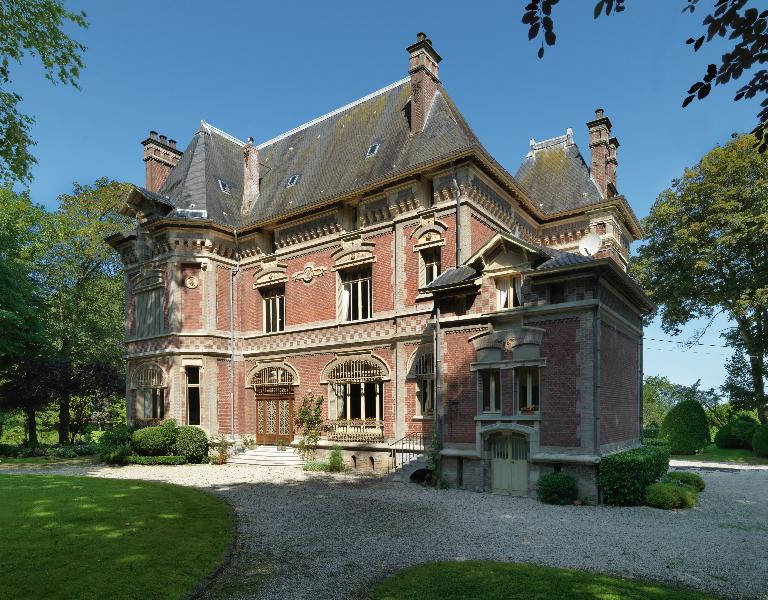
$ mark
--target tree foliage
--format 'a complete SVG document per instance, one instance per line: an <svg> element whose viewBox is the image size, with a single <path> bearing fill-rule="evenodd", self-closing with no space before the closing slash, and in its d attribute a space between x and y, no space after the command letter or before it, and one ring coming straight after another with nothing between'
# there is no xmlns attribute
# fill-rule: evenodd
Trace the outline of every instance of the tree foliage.
<svg viewBox="0 0 768 600"><path fill-rule="evenodd" d="M681 106L685 107L695 100L702 100L708 96L713 86L727 84L737 80L756 66L768 62L768 10L760 10L754 6L760 4L760 0L710 0L712 7L701 23L705 32L699 36L688 38L686 42L697 53L704 44L717 39L727 39L733 41L733 46L721 56L720 64L709 64L700 80L693 83L687 91ZM553 46L557 40L552 13L559 0L531 0L525 5L522 22L529 27L528 36L530 40L540 40L539 58L543 58L545 46ZM768 149L768 70L760 69L753 72L748 82L737 90L734 100L737 101L763 95L757 125L753 131L760 153ZM627 0L599 0L594 5L593 18L624 12ZM701 0L684 0L683 12L694 14Z"/></svg>
<svg viewBox="0 0 768 600"><path fill-rule="evenodd" d="M768 404L765 393L766 353L768 346L768 247L764 240L768 230L768 156L755 151L753 135L737 136L723 147L716 147L703 157L700 163L689 169L658 197L643 225L648 239L630 263L630 271L660 308L663 328L667 333L678 334L685 323L700 318L712 320L719 314L725 314L736 326L724 333L725 340L741 358L732 360L732 368L736 369L743 394L738 398L743 408L757 408L762 422L768 420Z"/></svg>
<svg viewBox="0 0 768 600"><path fill-rule="evenodd" d="M14 180L29 181L31 167L36 161L30 150L35 143L31 136L31 128L34 123L34 118L19 111L22 96L10 90L12 63L20 64L27 55L36 56L41 61L45 78L53 84L71 85L77 89L80 71L83 67L82 56L87 48L65 33L65 27L72 25L83 29L88 27L84 12L75 13L65 9L61 0L0 0L0 181L9 182Z"/></svg>

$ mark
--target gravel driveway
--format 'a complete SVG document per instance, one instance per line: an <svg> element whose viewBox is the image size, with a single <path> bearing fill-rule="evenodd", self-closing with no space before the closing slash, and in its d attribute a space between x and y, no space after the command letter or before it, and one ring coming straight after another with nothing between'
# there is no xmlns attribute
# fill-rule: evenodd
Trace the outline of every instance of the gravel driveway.
<svg viewBox="0 0 768 600"><path fill-rule="evenodd" d="M678 583L733 598L768 598L768 475L765 471L701 472L708 486L695 510L663 511L647 507L553 507L532 500L452 490L435 491L412 484L393 483L360 476L305 473L299 470L236 465L214 466L204 465L178 467L75 467L43 470L51 473L84 474L102 477L150 479L208 488L233 503L238 514L238 548L230 564L214 582L205 598L290 598L335 599L365 597L373 582L408 565L435 560L488 559L540 563Z"/></svg>

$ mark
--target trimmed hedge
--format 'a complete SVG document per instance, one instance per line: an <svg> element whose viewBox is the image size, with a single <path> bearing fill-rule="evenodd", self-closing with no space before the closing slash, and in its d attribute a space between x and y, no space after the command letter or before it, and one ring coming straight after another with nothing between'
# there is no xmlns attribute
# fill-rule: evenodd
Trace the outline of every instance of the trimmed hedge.
<svg viewBox="0 0 768 600"><path fill-rule="evenodd" d="M696 491L692 488L686 485L680 485L673 483L655 483L648 486L646 493L646 505L663 509L688 508L696 506L698 498Z"/></svg>
<svg viewBox="0 0 768 600"><path fill-rule="evenodd" d="M126 464L126 459L132 452L131 444L133 429L125 425L119 425L110 430L105 431L99 438L97 445L97 452L101 460L110 464Z"/></svg>
<svg viewBox="0 0 768 600"><path fill-rule="evenodd" d="M206 433L200 428L193 426L181 426L177 428L177 434L173 452L177 455L186 457L188 462L197 464L202 462L204 458L208 455L208 439Z"/></svg>
<svg viewBox="0 0 768 600"><path fill-rule="evenodd" d="M731 420L724 426L719 429L715 436L714 442L720 449L751 449L753 436L756 429L759 425L758 421L749 415L742 414Z"/></svg>
<svg viewBox="0 0 768 600"><path fill-rule="evenodd" d="M664 482L675 483L689 486L699 492L704 491L706 486L702 477L694 473L682 471L673 471L666 474L662 480Z"/></svg>
<svg viewBox="0 0 768 600"><path fill-rule="evenodd" d="M659 445L648 445L638 448L610 455L603 458L599 466L598 484L601 490L604 504L629 506L644 504L646 488L651 484L659 480L669 469L669 447L665 444Z"/></svg>
<svg viewBox="0 0 768 600"><path fill-rule="evenodd" d="M161 426L146 427L135 431L132 437L132 445L137 454L145 456L156 456L169 455L173 450L176 440L178 428L173 420L164 422Z"/></svg>
<svg viewBox="0 0 768 600"><path fill-rule="evenodd" d="M187 460L185 456L168 455L164 456L151 456L133 455L127 457L127 464L150 465L182 465L187 463Z"/></svg>
<svg viewBox="0 0 768 600"><path fill-rule="evenodd" d="M706 414L701 404L693 400L687 400L679 403L673 407L665 417L658 437L669 440L671 445L671 453L677 455L692 455L701 451L710 443L709 426Z"/></svg>
<svg viewBox="0 0 768 600"><path fill-rule="evenodd" d="M768 424L763 424L755 428L752 440L752 445L753 451L757 456L768 457Z"/></svg>
<svg viewBox="0 0 768 600"><path fill-rule="evenodd" d="M549 504L555 504L564 505L572 503L577 497L577 485L576 480L572 475L561 472L554 472L545 475L539 478L537 486L537 494L539 501Z"/></svg>
<svg viewBox="0 0 768 600"><path fill-rule="evenodd" d="M643 428L643 439L654 439L658 437L660 429L660 427L657 422L652 422Z"/></svg>

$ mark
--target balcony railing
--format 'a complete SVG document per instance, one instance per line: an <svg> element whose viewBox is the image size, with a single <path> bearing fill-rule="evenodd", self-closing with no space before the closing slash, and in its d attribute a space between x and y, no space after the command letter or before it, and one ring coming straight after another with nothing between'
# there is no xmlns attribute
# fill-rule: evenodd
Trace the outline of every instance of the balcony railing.
<svg viewBox="0 0 768 600"><path fill-rule="evenodd" d="M332 441L349 442L384 442L384 421L373 419L351 419L349 420L336 420L326 421L325 425L325 429L328 439Z"/></svg>

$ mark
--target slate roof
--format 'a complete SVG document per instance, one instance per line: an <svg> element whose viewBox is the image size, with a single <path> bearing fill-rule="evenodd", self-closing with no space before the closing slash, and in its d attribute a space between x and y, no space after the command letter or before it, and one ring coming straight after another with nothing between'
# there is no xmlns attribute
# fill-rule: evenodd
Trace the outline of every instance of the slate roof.
<svg viewBox="0 0 768 600"><path fill-rule="evenodd" d="M141 193L179 209L205 210L209 219L233 228L281 216L365 186L380 179L426 164L479 144L477 138L441 86L435 97L424 130L417 136L410 135L409 117L411 88L409 79L404 79L336 111L259 145L259 156L261 183L260 194L250 213L244 217L241 213L243 178L243 143L207 124L203 123L158 193L152 194L142 189ZM379 143L378 153L366 159L368 147ZM218 179L228 183L230 194L221 192ZM286 187L289 177L299 175L296 186Z"/></svg>
<svg viewBox="0 0 768 600"><path fill-rule="evenodd" d="M570 129L565 135L540 142L531 141L531 149L515 176L518 181L526 190L533 201L545 213L552 213L602 202L604 199L589 174L589 169L577 146L573 141L572 133Z"/></svg>
<svg viewBox="0 0 768 600"><path fill-rule="evenodd" d="M592 263L595 259L591 257L569 252L561 252L561 253L539 265L535 270L540 271L542 270L553 269L567 266Z"/></svg>
<svg viewBox="0 0 768 600"><path fill-rule="evenodd" d="M477 270L467 265L462 265L458 267L449 267L428 285L424 289L433 290L453 286L471 281L478 276Z"/></svg>

